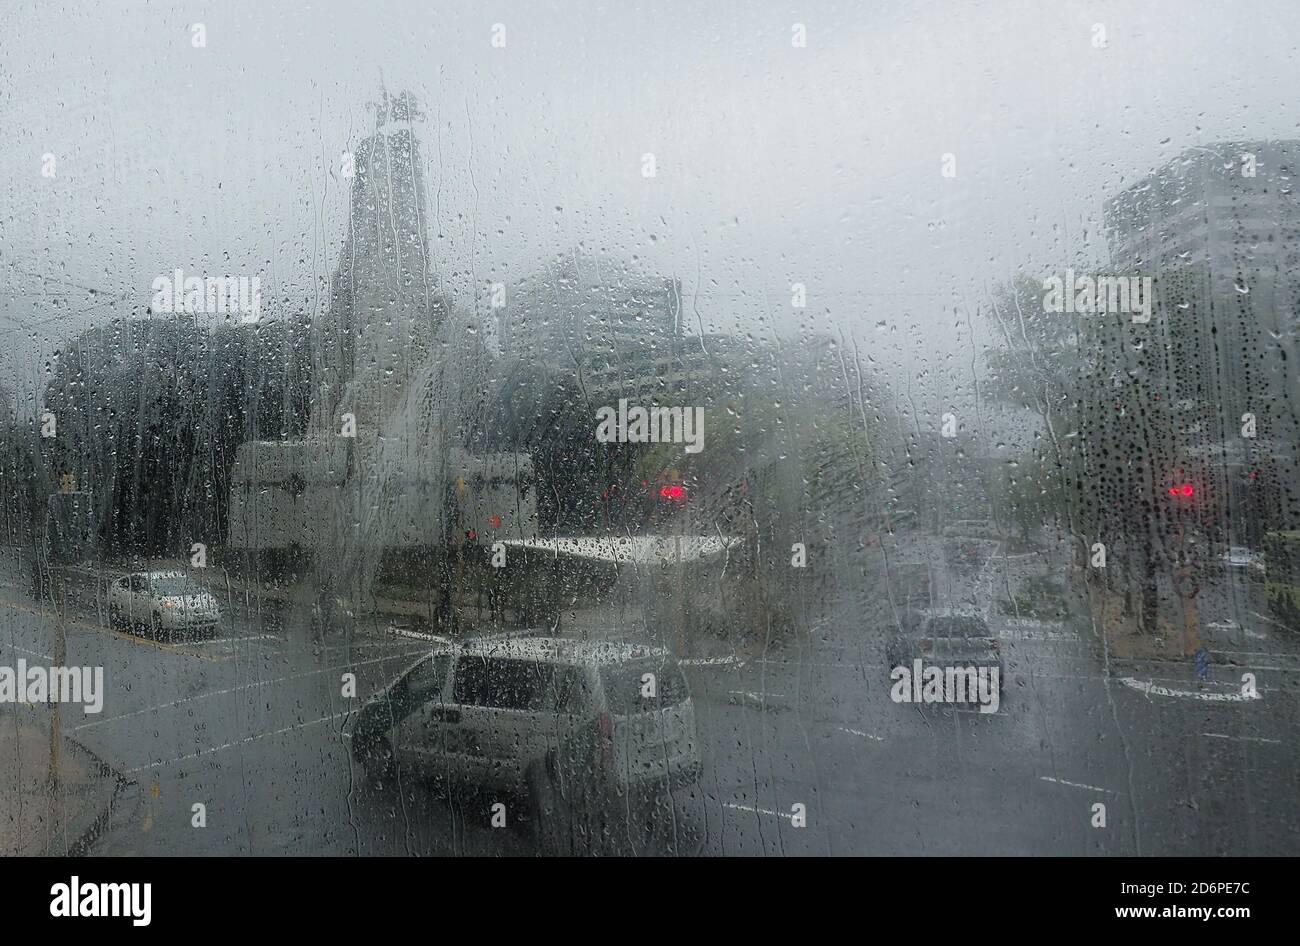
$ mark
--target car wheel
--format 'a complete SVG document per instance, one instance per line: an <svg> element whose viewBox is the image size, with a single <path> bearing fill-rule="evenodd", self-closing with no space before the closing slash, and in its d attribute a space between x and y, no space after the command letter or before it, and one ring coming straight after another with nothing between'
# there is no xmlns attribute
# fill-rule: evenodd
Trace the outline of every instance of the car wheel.
<svg viewBox="0 0 1300 946"><path fill-rule="evenodd" d="M567 783L561 768L552 754L543 762L534 762L526 773L529 817L533 835L544 854L578 854L588 847L589 839L586 832L588 817L586 792L579 791L577 784Z"/></svg>

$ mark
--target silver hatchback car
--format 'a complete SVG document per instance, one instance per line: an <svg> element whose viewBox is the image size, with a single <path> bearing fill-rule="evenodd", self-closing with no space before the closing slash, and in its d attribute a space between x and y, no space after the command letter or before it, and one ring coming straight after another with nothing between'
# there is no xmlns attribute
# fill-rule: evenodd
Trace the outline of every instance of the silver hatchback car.
<svg viewBox="0 0 1300 946"><path fill-rule="evenodd" d="M637 645L552 638L516 638L474 641L436 648L364 705L352 732L353 754L373 780L382 782L400 773L457 787L472 787L514 794L528 799L529 818L541 830L569 836L582 831L575 825L617 796L641 790L662 791L697 781L700 767L694 704L679 666L666 650Z"/></svg>

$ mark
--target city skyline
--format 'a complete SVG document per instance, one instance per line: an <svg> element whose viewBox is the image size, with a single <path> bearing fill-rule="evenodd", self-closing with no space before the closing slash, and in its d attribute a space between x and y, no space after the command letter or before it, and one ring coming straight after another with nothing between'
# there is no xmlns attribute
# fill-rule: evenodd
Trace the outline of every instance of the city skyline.
<svg viewBox="0 0 1300 946"><path fill-rule="evenodd" d="M41 336L47 325L72 335L80 323L140 309L147 280L176 266L258 271L269 309L324 306L348 198L337 160L374 120L365 107L382 71L390 88L412 88L428 112L432 260L437 291L463 308L486 309L489 284L516 281L571 245L620 256L682 279L688 332L731 330L755 311L773 311L772 330L797 331L802 320L863 331L881 319L900 327L891 360L915 364L918 340L960 354L972 341L947 325L951 309L978 306L987 285L1017 272L1103 258L1102 200L1191 145L1244 137L1230 101L1252 101L1249 137L1292 138L1297 130L1279 96L1282 34L1268 27L1284 7L1262 2L1231 18L1232 31L1190 30L1156 40L1161 5L1112 4L1107 47L1092 47L1091 22L1049 18L1018 2L992 18L970 10L904 15L905 6L890 4L821 23L808 17L809 47L792 50L786 18L759 16L760 38L731 41L714 67L698 56L685 74L647 69L637 85L588 81L628 57L615 16L598 21L586 55L568 72L550 63L558 39L525 7L503 13L511 46L490 47L491 17L439 12L411 25L449 53L436 70L380 31L354 27L329 65L310 60L310 38L270 74L231 77L230 98L196 103L181 86L157 93L203 147L181 151L123 98L166 66L222 76L221 58L255 56L257 41L232 48L228 39L283 14L242 12L208 19L209 48L192 49L186 20L161 33L157 62L118 67L105 87L92 92L117 39L98 36L96 21L71 14L47 64L9 60L14 82L0 108L19 145L0 159L9 205L31 210L0 225L11 254L1 273L0 318L11 342L0 376L27 389L58 340ZM945 37L953 58L932 65L933 81L905 85L887 70L935 35ZM1009 46L1003 16L1040 23L1046 48L1004 58L990 74L984 52ZM702 41L632 17L643 33L633 64L672 61L655 54ZM1097 97L1062 111L1048 90L1068 76L1066 63L1096 83ZM23 84L53 82L79 90L74 105L41 114ZM282 103L271 125L242 118L237 95L263 89ZM1072 144L1101 123L1110 102L1121 106L1125 133L1114 143ZM70 194L98 195L113 223L100 227L67 208ZM44 237L64 233L84 249L70 269ZM1190 107L1156 108L1127 90L1173 93ZM793 281L809 287L810 309L796 314L787 303ZM59 286L55 279L96 287L121 300L113 303ZM657 154L659 175L650 185L640 174L643 152ZM42 179L39 159L48 151L60 160L58 178ZM1232 71L1232 49L1251 52L1252 70ZM1158 84L1134 78L1158 62L1168 67ZM721 11L698 35L728 35ZM62 313L41 292L73 291ZM904 118L916 113L934 119L923 134ZM1008 137L994 141L985 129L994 114ZM956 155L956 178L940 176L946 153ZM1023 260L998 253L1001 244L1027 247ZM484 67L494 79L489 92L472 82ZM304 27L329 34L334 21L327 16ZM564 114L561 134L536 117ZM876 37L882 24L891 30L889 47ZM1213 15L1182 12L1208 27ZM35 345L22 326L38 322ZM568 182L561 168L587 172Z"/></svg>

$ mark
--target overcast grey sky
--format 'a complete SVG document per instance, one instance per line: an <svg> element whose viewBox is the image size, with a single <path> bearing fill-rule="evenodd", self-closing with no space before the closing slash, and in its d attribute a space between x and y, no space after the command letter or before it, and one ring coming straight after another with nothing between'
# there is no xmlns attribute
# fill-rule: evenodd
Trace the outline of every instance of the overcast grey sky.
<svg viewBox="0 0 1300 946"><path fill-rule="evenodd" d="M173 270L261 275L265 305L310 295L339 253L347 198L337 159L367 132L381 72L389 90L414 90L429 112L424 132L436 273L466 309L489 281L511 282L576 243L680 278L706 329L848 325L861 333L881 368L940 379L969 375L971 340L955 307L978 304L985 286L1025 267L1035 273L1104 254L1098 219L1104 198L1190 145L1235 138L1296 137L1300 5L1293 0L1084 2L638 3L320 3L304 6L242 0L218 3L5 4L0 52L0 193L0 370L21 391L38 384L44 360L60 340L116 310L49 278L102 288L143 307L154 276ZM789 309L792 281L808 285L808 311ZM956 179L940 176L942 154L956 155ZM640 176L644 152L656 155L657 177ZM795 23L807 26L807 48L791 46ZM206 48L190 44L194 23L206 26ZM495 23L506 26L506 48L490 45ZM40 175L46 153L57 156L55 178ZM1105 27L1106 48L1093 46L1094 24Z"/></svg>

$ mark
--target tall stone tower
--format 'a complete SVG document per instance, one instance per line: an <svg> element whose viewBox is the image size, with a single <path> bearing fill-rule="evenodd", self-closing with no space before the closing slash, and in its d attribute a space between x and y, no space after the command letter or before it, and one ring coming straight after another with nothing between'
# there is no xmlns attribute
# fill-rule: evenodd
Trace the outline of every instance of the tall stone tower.
<svg viewBox="0 0 1300 946"><path fill-rule="evenodd" d="M342 254L331 282L330 314L318 335L321 380L310 426L315 434L338 433L343 414L354 414L359 439L383 436L386 423L401 400L412 373L429 358L438 312L431 284L423 162L415 127L424 120L415 98L408 91L393 97L384 90L379 101L370 106L375 116L375 130L356 147L348 222Z"/></svg>

